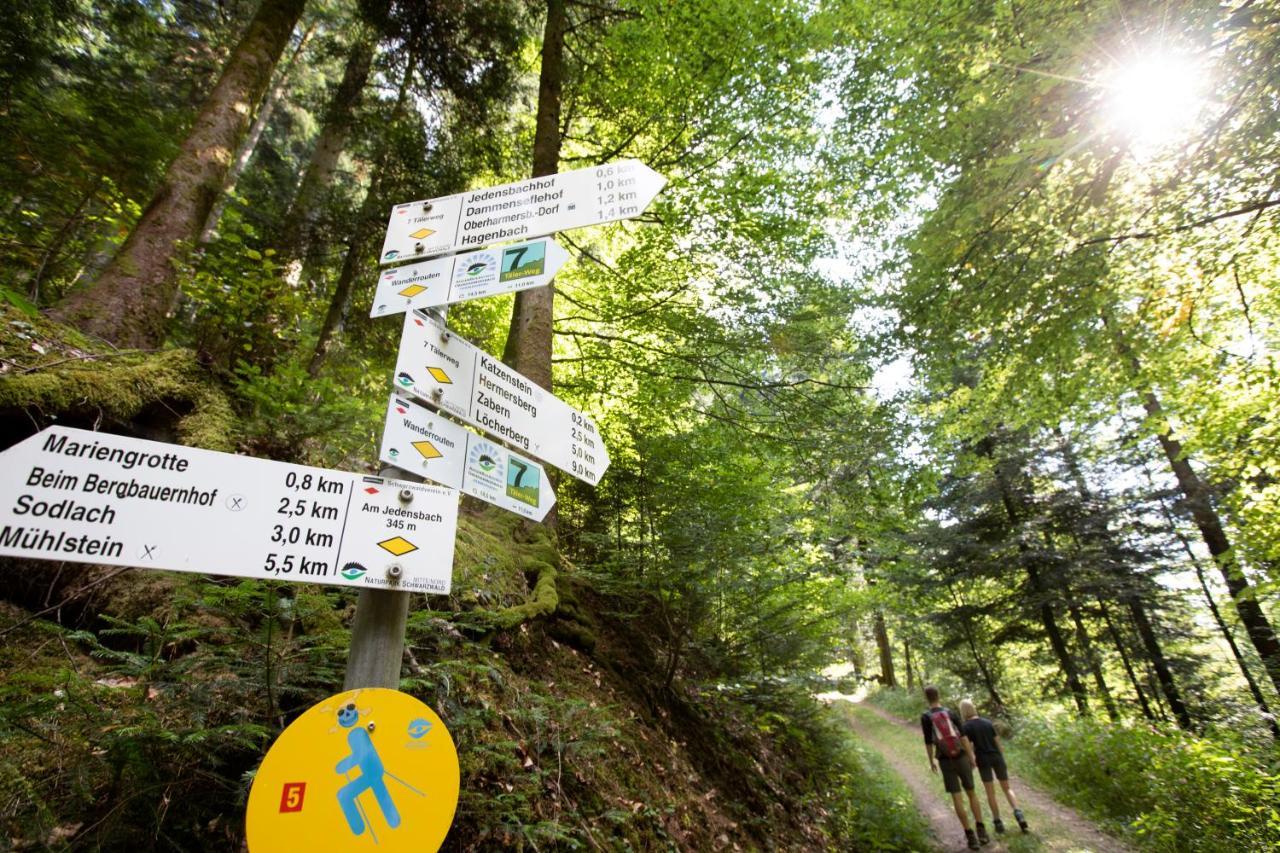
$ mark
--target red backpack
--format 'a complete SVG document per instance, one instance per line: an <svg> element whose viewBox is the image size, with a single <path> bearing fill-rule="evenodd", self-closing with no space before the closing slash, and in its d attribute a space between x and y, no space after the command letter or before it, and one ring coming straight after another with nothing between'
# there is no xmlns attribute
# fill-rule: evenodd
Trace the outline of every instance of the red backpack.
<svg viewBox="0 0 1280 853"><path fill-rule="evenodd" d="M936 709L931 709L928 714L933 726L934 738L935 745L941 756L950 759L960 757L962 750L959 742L960 734L957 730L949 712L946 708L941 707Z"/></svg>

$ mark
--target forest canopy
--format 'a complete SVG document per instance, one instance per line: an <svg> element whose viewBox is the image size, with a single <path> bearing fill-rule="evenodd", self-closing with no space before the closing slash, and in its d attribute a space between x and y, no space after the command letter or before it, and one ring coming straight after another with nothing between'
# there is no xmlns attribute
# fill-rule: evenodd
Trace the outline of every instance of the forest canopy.
<svg viewBox="0 0 1280 853"><path fill-rule="evenodd" d="M556 234L570 258L550 286L449 305L448 328L595 420L612 463L597 485L557 474L555 513L538 525L464 498L449 596L415 596L393 678L457 725L464 793L450 847L876 849L920 831L901 791L856 791L859 776L893 774L812 696L833 687L911 717L927 680L1012 726L1034 779L1132 845L1161 849L1256 849L1277 843L1280 551L1280 297L1280 12L1259 1L1063 2L632 0L29 0L0 9L0 403L7 447L52 424L375 475L402 318L370 317L392 205L634 159L665 177L665 189L638 216ZM351 589L6 558L0 604L2 836L23 849L222 848L241 843L243 799L269 742L303 710L341 687L356 598ZM727 793L723 805L655 782L609 742L643 751L651 730L678 751L664 761ZM1208 768L1198 782L1180 778L1168 755ZM1119 756L1104 779L1093 775L1101 753Z"/></svg>

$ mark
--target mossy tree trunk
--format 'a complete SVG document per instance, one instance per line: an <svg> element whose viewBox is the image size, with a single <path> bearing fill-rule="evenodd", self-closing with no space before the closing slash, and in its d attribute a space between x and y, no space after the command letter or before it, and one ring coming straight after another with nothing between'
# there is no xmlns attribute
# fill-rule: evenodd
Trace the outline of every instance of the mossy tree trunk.
<svg viewBox="0 0 1280 853"><path fill-rule="evenodd" d="M112 262L90 286L73 293L51 311L53 317L123 347L151 348L162 342L167 320L178 290L176 265L197 239L221 191L234 154L247 131L254 106L260 102L277 63L307 0L264 0L232 53L216 86L205 101L175 160L171 163L156 193Z"/></svg>

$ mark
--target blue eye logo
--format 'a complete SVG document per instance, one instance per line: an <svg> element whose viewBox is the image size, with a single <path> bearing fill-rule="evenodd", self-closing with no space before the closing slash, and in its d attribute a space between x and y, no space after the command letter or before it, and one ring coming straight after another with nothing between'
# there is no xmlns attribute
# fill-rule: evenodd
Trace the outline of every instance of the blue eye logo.
<svg viewBox="0 0 1280 853"><path fill-rule="evenodd" d="M414 380L412 376L406 372L401 372L397 374L397 380L401 386L407 387L413 384Z"/></svg>
<svg viewBox="0 0 1280 853"><path fill-rule="evenodd" d="M354 580L359 578L367 572L366 568L356 562L350 562L345 565L341 571L341 575L348 580Z"/></svg>
<svg viewBox="0 0 1280 853"><path fill-rule="evenodd" d="M408 731L409 736L415 740L419 739L426 735L432 728L432 723L422 718L416 718L409 724Z"/></svg>

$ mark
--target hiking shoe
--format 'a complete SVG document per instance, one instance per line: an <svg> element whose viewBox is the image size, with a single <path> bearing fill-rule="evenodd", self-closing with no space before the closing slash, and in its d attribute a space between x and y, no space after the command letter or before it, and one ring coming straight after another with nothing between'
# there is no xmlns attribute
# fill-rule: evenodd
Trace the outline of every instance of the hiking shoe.
<svg viewBox="0 0 1280 853"><path fill-rule="evenodd" d="M1021 810L1019 809L1014 809L1014 816L1022 832L1026 834L1029 830L1028 824Z"/></svg>
<svg viewBox="0 0 1280 853"><path fill-rule="evenodd" d="M1002 834L1005 832L1005 828L1002 819L997 817L993 819L993 823L994 829L997 834Z"/></svg>
<svg viewBox="0 0 1280 853"><path fill-rule="evenodd" d="M976 833L980 843L984 845L991 841L984 824L980 822L976 823Z"/></svg>
<svg viewBox="0 0 1280 853"><path fill-rule="evenodd" d="M975 850L979 849L980 845L976 835L972 829L966 829L965 833L968 849Z"/></svg>

